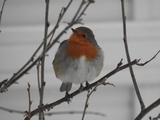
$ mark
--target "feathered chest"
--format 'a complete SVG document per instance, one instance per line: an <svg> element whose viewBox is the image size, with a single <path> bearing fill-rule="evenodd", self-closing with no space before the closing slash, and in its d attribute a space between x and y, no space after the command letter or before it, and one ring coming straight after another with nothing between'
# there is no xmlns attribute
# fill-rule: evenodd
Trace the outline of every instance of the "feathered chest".
<svg viewBox="0 0 160 120"><path fill-rule="evenodd" d="M88 61L94 58L99 54L97 53L98 51L93 45L93 44L88 42L84 43L72 42L68 42L66 50L66 54L73 59L76 59L82 57L83 55L86 59Z"/></svg>

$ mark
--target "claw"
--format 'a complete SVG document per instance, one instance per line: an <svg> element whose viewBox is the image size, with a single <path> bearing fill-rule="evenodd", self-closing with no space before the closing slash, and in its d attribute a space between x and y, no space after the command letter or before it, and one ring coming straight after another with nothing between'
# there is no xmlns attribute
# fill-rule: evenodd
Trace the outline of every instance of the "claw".
<svg viewBox="0 0 160 120"><path fill-rule="evenodd" d="M80 86L78 90L82 90L84 87L81 83Z"/></svg>
<svg viewBox="0 0 160 120"><path fill-rule="evenodd" d="M65 100L69 105L69 102L71 102L70 96L68 92L66 92L65 95Z"/></svg>
<svg viewBox="0 0 160 120"><path fill-rule="evenodd" d="M86 81L86 87L88 91L89 93L92 88L90 84Z"/></svg>

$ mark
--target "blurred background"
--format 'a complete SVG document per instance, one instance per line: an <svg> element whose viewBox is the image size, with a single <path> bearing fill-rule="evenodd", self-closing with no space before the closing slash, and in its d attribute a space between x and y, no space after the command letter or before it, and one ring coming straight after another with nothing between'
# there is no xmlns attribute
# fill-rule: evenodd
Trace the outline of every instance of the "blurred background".
<svg viewBox="0 0 160 120"><path fill-rule="evenodd" d="M0 29L1 30L0 37L0 81L10 77L24 65L42 41L44 36L44 20L45 4L44 0L7 0L4 9ZM123 64L127 63L126 58L123 40L123 29L121 13L121 4L120 0L95 0L95 3L90 5L86 11L86 15L83 16L83 21L84 25L92 29L100 46L102 47L105 55L105 63L101 74L94 81L100 78L115 68L120 59L123 58ZM127 31L128 41L131 58L132 60L137 59L141 59L141 62L145 62L155 55L160 48L160 1L158 0L150 1L152 0L125 0L125 9L127 21ZM117 87L109 86L101 86L91 97L89 101L89 106L87 111L99 112L105 114L105 117L87 114L85 118L95 120L99 119L104 120L108 119L111 120L130 120L135 118L140 112L140 106L135 93L130 75L129 70L125 69L107 80L112 83ZM39 96L37 84L37 71L35 65L29 72L29 73L18 80L18 84L14 84L4 93L0 93L0 106L13 109L24 111L28 110L27 82L31 83L31 98L33 102L32 109L37 108L39 101ZM142 67L134 66L133 67L139 88L146 107L152 103L160 97L160 54L155 59L148 64ZM48 53L49 57L46 57L45 70L45 80L46 82L44 104L52 102L59 99L65 95L59 92L59 88L61 81L56 78L52 67L52 63L56 51L60 43L57 43ZM66 111L83 111L87 93L87 91L73 98L71 104L64 103L54 108L49 112ZM68 4L69 0L50 0L49 20L50 22L49 32L53 28L57 20L60 10ZM75 14L81 1L79 0L74 0L64 17L54 37L68 25L63 22L70 22ZM5 120L9 119L16 120L24 119L23 114L10 113L0 110L0 119ZM70 115L63 114L65 115L57 115L46 117L46 120L54 119L59 120L67 118L70 119L81 119L82 114L74 114ZM146 115L143 119L148 120L150 116L154 117L158 115L160 111L160 106L159 106ZM60 38L60 42L69 37L72 32L69 30ZM74 85L71 91L72 92L80 87L75 85ZM0 7L2 6L3 0L0 0ZM76 25L72 27L75 28L82 25ZM37 117L31 118L37 120Z"/></svg>

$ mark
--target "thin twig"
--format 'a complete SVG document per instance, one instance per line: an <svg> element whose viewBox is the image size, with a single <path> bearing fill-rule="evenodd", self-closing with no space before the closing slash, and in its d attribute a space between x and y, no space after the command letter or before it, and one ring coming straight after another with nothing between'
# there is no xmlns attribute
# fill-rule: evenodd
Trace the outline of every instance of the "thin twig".
<svg viewBox="0 0 160 120"><path fill-rule="evenodd" d="M155 117L151 117L150 115L149 120L156 120L160 119L160 113Z"/></svg>
<svg viewBox="0 0 160 120"><path fill-rule="evenodd" d="M40 69L41 61L39 59L37 66L37 81L38 85L39 95L40 96L41 91L40 78Z"/></svg>
<svg viewBox="0 0 160 120"><path fill-rule="evenodd" d="M154 117L153 120L156 120L160 119L160 113L156 116L158 117Z"/></svg>
<svg viewBox="0 0 160 120"><path fill-rule="evenodd" d="M146 108L141 111L139 115L134 119L136 120L140 120L149 112L156 107L160 105L160 98L158 99Z"/></svg>
<svg viewBox="0 0 160 120"><path fill-rule="evenodd" d="M123 25L123 31L124 39L123 37L124 43L126 54L127 60L129 64L130 62L131 61L128 47L127 40L126 24L126 22L125 10L124 5L124 0L121 0L122 13ZM132 79L132 80L136 93L137 96L140 104L141 106L141 110L145 109L145 106L139 90L138 85L136 81L136 80L132 66L129 67L129 68Z"/></svg>
<svg viewBox="0 0 160 120"><path fill-rule="evenodd" d="M8 80L9 79L6 79L1 82L0 83L0 87L4 86Z"/></svg>
<svg viewBox="0 0 160 120"><path fill-rule="evenodd" d="M75 111L61 111L53 112L45 113L43 114L47 116L58 115L71 114L71 115L78 114L83 114L83 111L77 111L73 110ZM0 106L0 109L4 111L12 113L23 114L23 115L26 114L28 115L28 111L23 111L12 109L7 108L3 107ZM86 114L98 115L99 116L105 117L106 115L103 113L91 111L87 111Z"/></svg>
<svg viewBox="0 0 160 120"><path fill-rule="evenodd" d="M144 63L140 63L137 65L142 66L143 66L153 60L160 52L160 49L152 58Z"/></svg>
<svg viewBox="0 0 160 120"><path fill-rule="evenodd" d="M31 101L30 88L30 83L28 83L28 88L27 89L28 93L28 97L29 105L28 111L25 112L27 112L27 116L29 119L30 120L31 108L32 101Z"/></svg>
<svg viewBox="0 0 160 120"><path fill-rule="evenodd" d="M83 24L79 21L83 20L79 18L83 17L82 16L82 14L83 16L85 11L91 3L94 3L92 2L88 2L86 6L85 6L83 10L80 14L75 21L78 23L79 23Z"/></svg>
<svg viewBox="0 0 160 120"><path fill-rule="evenodd" d="M0 27L1 25L2 15L5 4L6 0L4 0L2 6L0 13ZM1 33L1 29L0 31Z"/></svg>
<svg viewBox="0 0 160 120"><path fill-rule="evenodd" d="M84 119L86 113L87 107L88 109L89 103L88 102L91 95L95 90L96 92L96 88L100 85L99 83L93 88L94 89L87 94L87 98L85 102L85 106L83 111L82 118L81 120L85 120Z"/></svg>
<svg viewBox="0 0 160 120"><path fill-rule="evenodd" d="M72 20L71 23L73 23L78 15L82 7L85 3L85 0L82 0L82 1L76 13L75 14L75 15Z"/></svg>
<svg viewBox="0 0 160 120"><path fill-rule="evenodd" d="M68 9L71 4L73 0L70 0L70 1L66 7L62 7L61 11L60 11L58 19L55 26L51 32L50 34L51 36L50 41L49 41L47 46L49 46L51 43L51 41L54 35L56 30L59 26L59 24L61 21L64 15Z"/></svg>
<svg viewBox="0 0 160 120"><path fill-rule="evenodd" d="M44 35L44 39L43 50L41 58L41 81L40 96L39 106L40 108L43 104L44 94L44 88L45 84L44 77L44 73L45 61L46 51L47 39L48 29L49 25L48 27L48 21L49 7L49 1L51 0L46 0L45 3L46 3L45 18L45 26ZM39 120L44 120L44 117L43 112L39 112Z"/></svg>
<svg viewBox="0 0 160 120"><path fill-rule="evenodd" d="M4 111L6 111L12 113L25 114L26 114L26 112L23 111L10 109L3 107L0 106L0 109ZM28 114L28 111L27 113Z"/></svg>
<svg viewBox="0 0 160 120"><path fill-rule="evenodd" d="M84 118L86 113L87 107L88 109L89 103L88 102L90 97L92 94L92 93L96 91L98 86L101 85L106 85L108 83L105 83L106 79L104 79L104 80L98 83L97 84L87 95L87 97L84 108L82 116L82 120L84 120ZM110 83L109 85L111 85Z"/></svg>
<svg viewBox="0 0 160 120"><path fill-rule="evenodd" d="M77 111L73 110L75 111L66 111L54 112L46 113L44 114L50 116L53 115L58 115L71 114L83 114L83 111ZM103 113L90 111L87 111L86 114L98 115L103 117L107 116Z"/></svg>

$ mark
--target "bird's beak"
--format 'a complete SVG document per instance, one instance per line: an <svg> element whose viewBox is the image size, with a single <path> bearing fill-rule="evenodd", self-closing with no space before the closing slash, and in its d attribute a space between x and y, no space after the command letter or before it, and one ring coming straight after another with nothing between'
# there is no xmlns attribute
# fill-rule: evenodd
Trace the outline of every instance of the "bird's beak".
<svg viewBox="0 0 160 120"><path fill-rule="evenodd" d="M71 28L72 32L77 34L77 31L75 29Z"/></svg>

